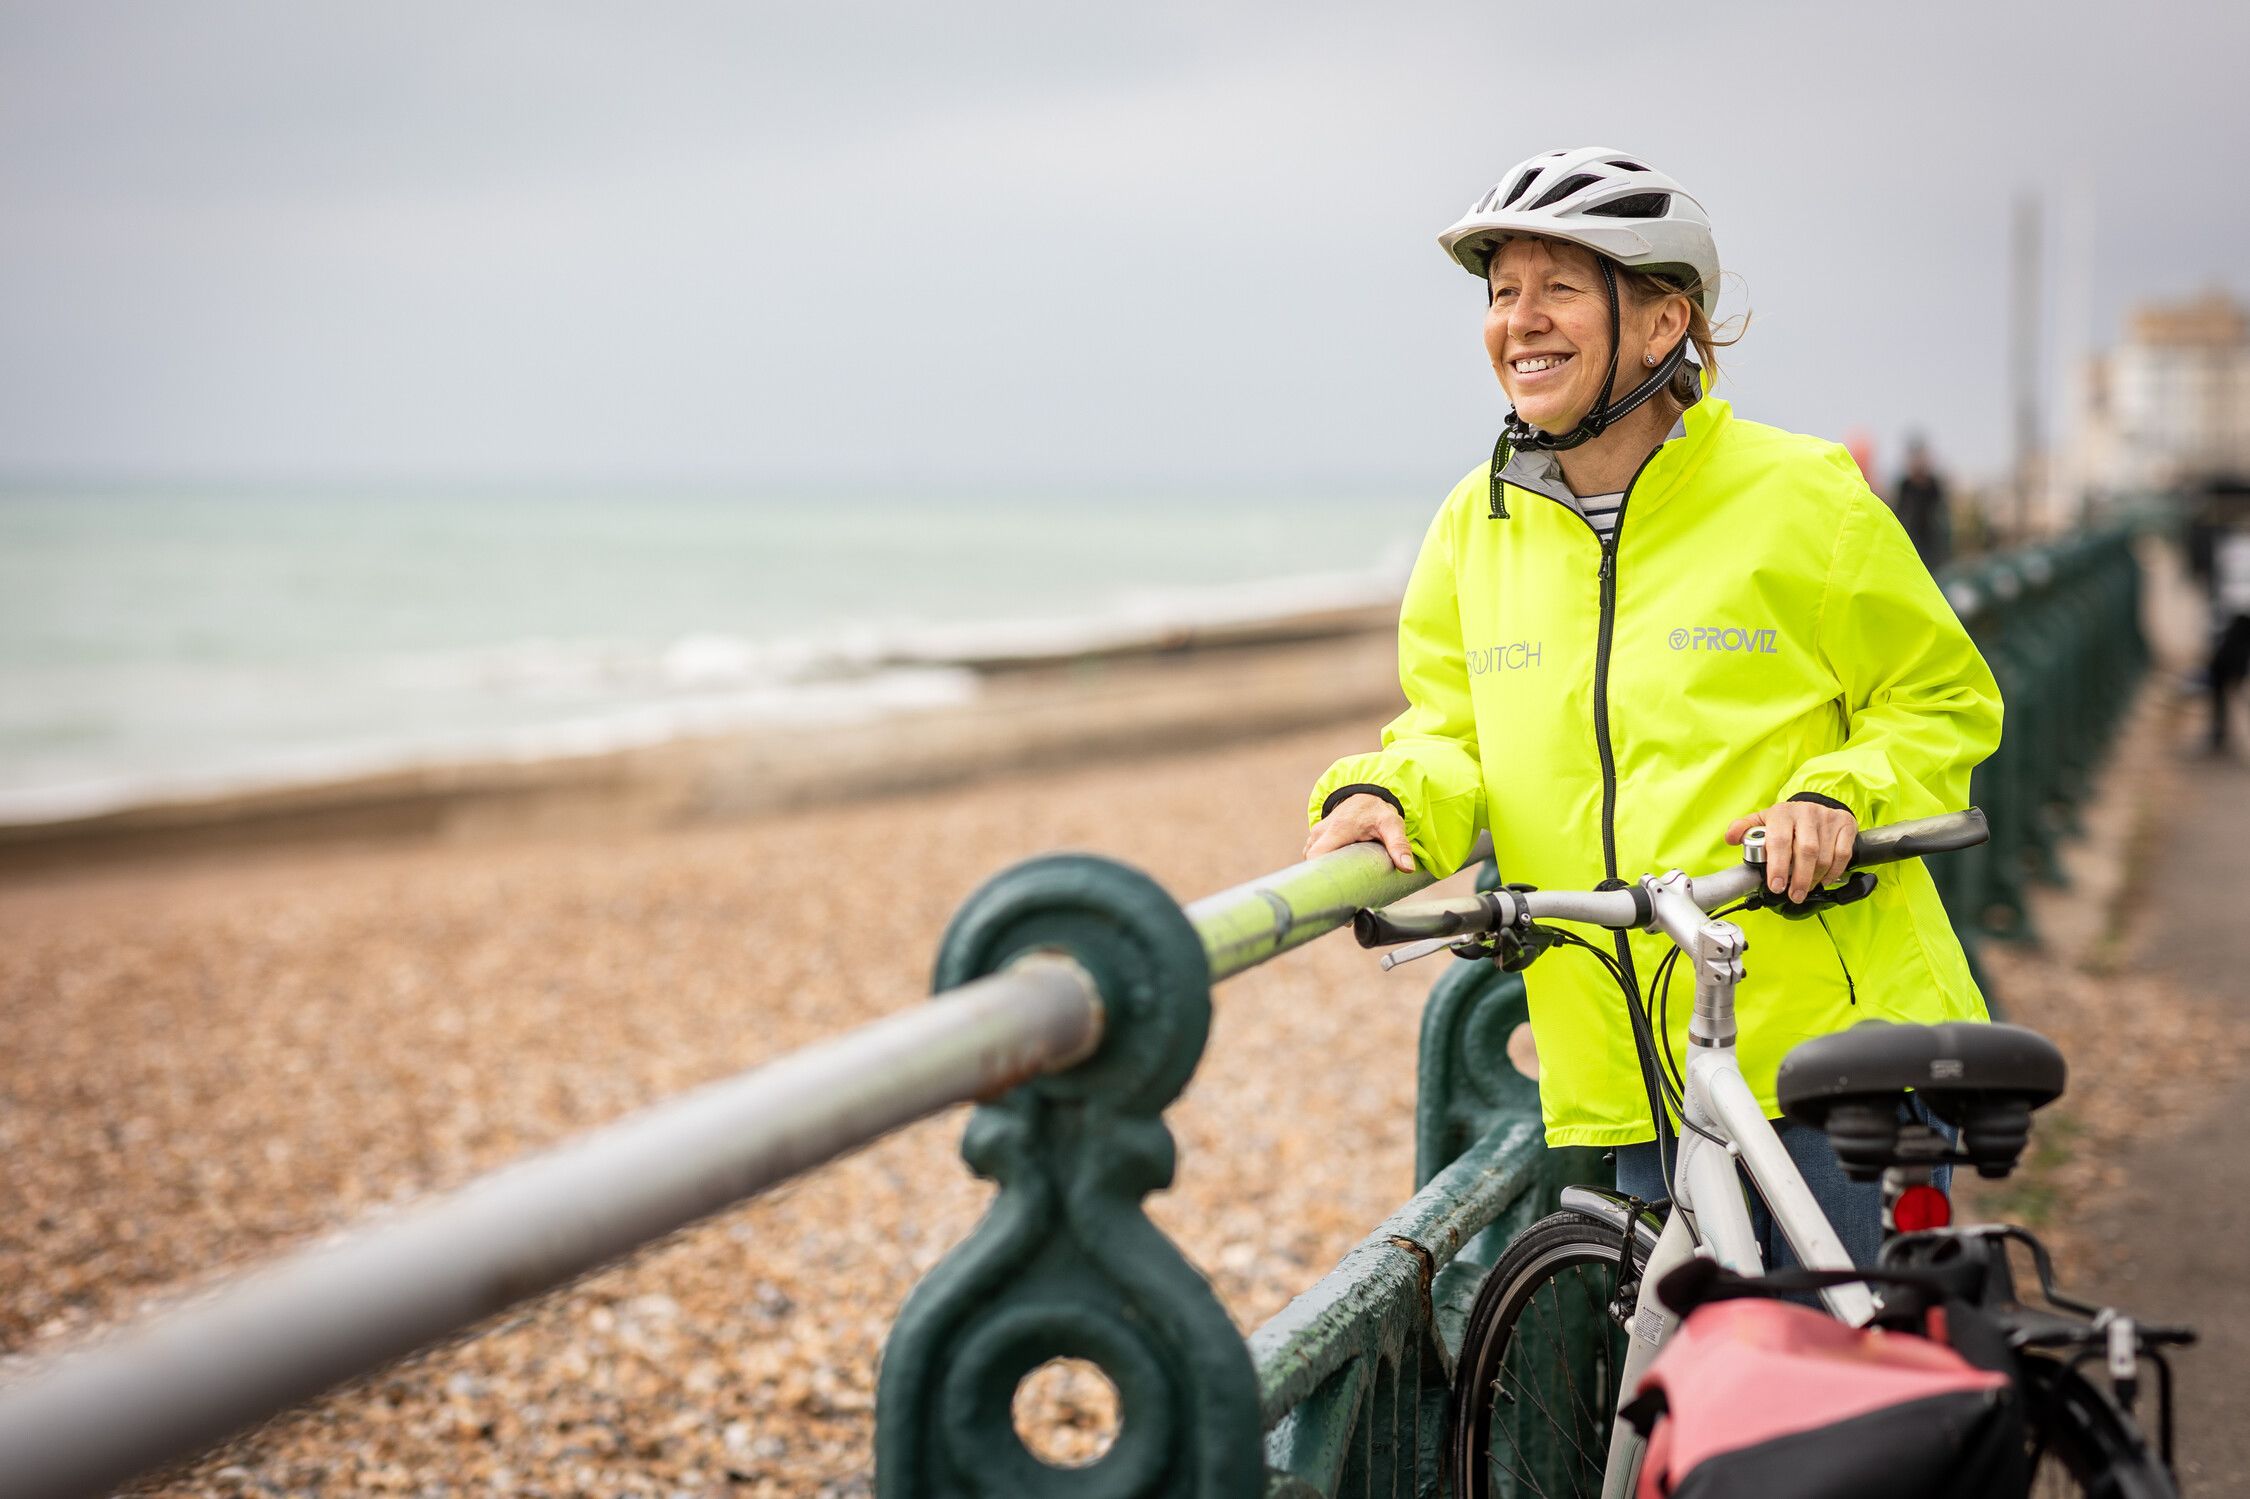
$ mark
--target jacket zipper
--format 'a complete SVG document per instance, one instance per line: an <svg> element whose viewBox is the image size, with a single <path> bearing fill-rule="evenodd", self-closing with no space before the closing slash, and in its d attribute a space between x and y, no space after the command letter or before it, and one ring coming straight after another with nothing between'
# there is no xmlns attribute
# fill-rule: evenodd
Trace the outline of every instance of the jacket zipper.
<svg viewBox="0 0 2250 1499"><path fill-rule="evenodd" d="M1597 576L1600 588L1600 606L1594 686L1595 733L1603 780L1602 831L1606 885L1619 881L1615 828L1616 775L1607 704L1608 672L1613 640L1616 597L1616 554L1633 491L1643 473L1663 446L1661 442L1642 461L1623 490L1610 536L1605 541L1588 518L1568 505L1601 543L1602 554ZM1620 931L1613 936L1618 960L1634 990L1638 992L1638 980L1627 933Z"/></svg>
<svg viewBox="0 0 2250 1499"><path fill-rule="evenodd" d="M1842 974L1846 981L1848 1000L1851 1005L1856 1006L1856 987L1840 947L1827 923L1824 913L1815 912L1815 915L1835 954Z"/></svg>
<svg viewBox="0 0 2250 1499"><path fill-rule="evenodd" d="M1603 546L1597 578L1601 589L1594 686L1595 733L1603 780L1602 835L1606 878L1619 879L1614 822L1617 785L1607 705L1608 672L1613 640L1616 597L1616 554L1634 487L1663 445L1659 445L1644 458L1621 494L1617 515L1609 538L1605 541L1584 514L1574 511Z"/></svg>

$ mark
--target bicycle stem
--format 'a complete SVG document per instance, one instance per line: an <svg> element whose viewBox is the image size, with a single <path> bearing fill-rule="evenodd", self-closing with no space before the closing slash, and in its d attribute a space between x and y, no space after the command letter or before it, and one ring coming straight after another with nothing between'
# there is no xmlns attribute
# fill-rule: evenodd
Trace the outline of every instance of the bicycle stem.
<svg viewBox="0 0 2250 1499"><path fill-rule="evenodd" d="M1732 1046L1736 1037L1734 991L1744 975L1742 958L1748 947L1746 935L1733 922L1712 919L1707 912L1755 890L1763 881L1762 867L1746 864L1695 880L1678 870L1644 881L1656 926L1691 958L1695 979L1694 1007L1689 1026L1689 1042L1696 1046Z"/></svg>

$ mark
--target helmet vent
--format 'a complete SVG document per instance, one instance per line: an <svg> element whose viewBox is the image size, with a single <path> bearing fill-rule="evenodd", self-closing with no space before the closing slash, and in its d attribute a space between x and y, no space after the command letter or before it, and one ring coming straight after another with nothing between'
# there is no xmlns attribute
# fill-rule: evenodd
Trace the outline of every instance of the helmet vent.
<svg viewBox="0 0 2250 1499"><path fill-rule="evenodd" d="M1534 210L1547 207L1584 188L1596 184L1601 179L1589 174L1576 174L1565 178L1541 194L1528 208Z"/></svg>
<svg viewBox="0 0 2250 1499"><path fill-rule="evenodd" d="M1586 208L1582 211L1589 216L1607 216L1625 218L1663 218L1668 211L1670 195L1663 193L1643 193L1629 196Z"/></svg>
<svg viewBox="0 0 2250 1499"><path fill-rule="evenodd" d="M1523 195L1537 175L1536 170L1530 170L1520 175L1512 188L1498 206L1505 208L1513 204Z"/></svg>
<svg viewBox="0 0 2250 1499"><path fill-rule="evenodd" d="M1638 172L1646 172L1651 170L1644 165L1633 161L1619 159L1607 162L1608 166L1624 170Z"/></svg>

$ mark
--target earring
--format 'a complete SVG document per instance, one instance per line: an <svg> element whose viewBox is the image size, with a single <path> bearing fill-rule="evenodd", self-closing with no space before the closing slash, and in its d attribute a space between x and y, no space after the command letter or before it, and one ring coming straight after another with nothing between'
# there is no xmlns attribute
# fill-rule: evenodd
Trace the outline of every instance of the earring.
<svg viewBox="0 0 2250 1499"><path fill-rule="evenodd" d="M1654 355L1644 355L1644 364L1653 368L1657 361Z"/></svg>

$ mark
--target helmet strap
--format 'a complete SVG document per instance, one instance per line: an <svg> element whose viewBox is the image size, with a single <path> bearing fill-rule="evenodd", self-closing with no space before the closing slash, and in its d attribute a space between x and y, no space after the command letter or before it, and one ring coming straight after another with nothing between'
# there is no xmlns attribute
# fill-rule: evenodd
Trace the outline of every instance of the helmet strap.
<svg viewBox="0 0 2250 1499"><path fill-rule="evenodd" d="M1632 391L1613 404L1611 398L1618 366L1621 337L1621 319L1618 289L1612 262L1607 256L1597 256L1609 301L1610 349L1602 390L1594 406L1571 431L1557 436L1525 422L1511 409L1504 420L1502 445L1538 450L1569 450L1593 439L1640 406L1671 382L1684 360L1689 340L1683 335L1656 368ZM1496 448L1493 483L1497 492L1500 449ZM1495 512L1504 517L1504 509Z"/></svg>
<svg viewBox="0 0 2250 1499"><path fill-rule="evenodd" d="M1603 387L1594 407L1580 426L1592 425L1591 437L1605 430L1612 419L1610 408L1619 359L1621 340L1621 321L1620 298L1613 264L1607 255L1597 255L1608 303L1610 346Z"/></svg>

